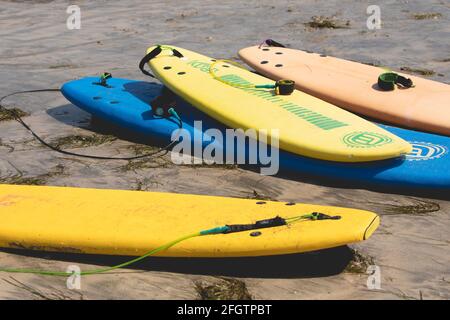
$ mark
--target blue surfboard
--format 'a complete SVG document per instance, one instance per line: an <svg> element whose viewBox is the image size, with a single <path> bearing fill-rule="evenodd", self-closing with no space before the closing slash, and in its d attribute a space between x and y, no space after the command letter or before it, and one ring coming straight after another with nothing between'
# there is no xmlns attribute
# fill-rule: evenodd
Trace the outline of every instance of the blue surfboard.
<svg viewBox="0 0 450 320"><path fill-rule="evenodd" d="M340 184L364 187L374 187L402 189L450 190L450 137L415 131L384 125L379 125L387 130L409 142L413 145L413 151L404 157L380 161L361 163L344 163L325 161L304 157L283 151L279 152L279 161L280 171L291 176L296 175L305 176L334 181ZM107 79L107 86L100 85L98 78L88 77L78 80L70 81L62 86L61 90L64 96L73 104L86 111L95 117L135 133L140 136L158 140L165 144L170 141L172 133L179 128L178 122L171 117L163 117L157 116L151 106L151 102L161 93L162 86L156 83L116 78ZM179 98L178 98L175 108L183 123L183 129L187 130L192 136L201 134L212 127L225 132L226 127L209 117ZM196 120L202 120L201 131L193 125ZM212 142L204 142L204 147Z"/></svg>

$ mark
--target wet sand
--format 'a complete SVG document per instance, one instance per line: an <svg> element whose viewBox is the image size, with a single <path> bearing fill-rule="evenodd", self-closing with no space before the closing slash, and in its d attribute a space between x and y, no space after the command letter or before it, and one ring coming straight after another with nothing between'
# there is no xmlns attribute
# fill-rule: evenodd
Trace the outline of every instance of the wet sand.
<svg viewBox="0 0 450 320"><path fill-rule="evenodd" d="M40 145L15 121L1 121L0 126L0 176L2 183L30 181L36 184L174 192L239 197L262 197L282 201L305 202L373 210L381 215L382 223L378 230L369 240L356 245L313 253L279 257L225 260L152 258L132 268L105 275L84 277L81 291L67 289L65 279L30 275L0 273L0 299L198 299L195 283L214 284L220 275L242 280L253 299L450 299L450 201L421 194L410 195L328 185L322 182L304 178L264 177L255 172L239 168L174 166L167 156L138 163L79 159L51 152ZM74 1L82 10L82 30L67 30L66 25L68 1L0 1L0 95L15 91L59 87L67 81L108 71L116 77L150 80L139 72L137 65L149 44L160 43L173 44L220 58L235 58L238 49L271 38L294 47L377 65L433 71L429 78L450 84L449 32L450 6L447 1L379 1L383 23L381 30L369 31L366 27L366 1L299 1L227 1L225 5L214 1ZM7 103L29 113L25 119L37 132L49 141L71 136L100 134L97 128L90 125L90 116L69 103L60 95L44 93L11 98ZM64 270L70 264L80 265L83 269L122 262L126 257L83 256L0 250L0 266ZM90 154L111 155L131 155L137 151L133 142L122 139L93 140L92 146L71 150ZM381 290L368 290L366 268L343 270L352 258L352 249L359 251L365 261L372 261L381 268ZM313 16L333 16L347 28L319 29L306 26ZM441 13L436 18L417 19L423 13Z"/></svg>

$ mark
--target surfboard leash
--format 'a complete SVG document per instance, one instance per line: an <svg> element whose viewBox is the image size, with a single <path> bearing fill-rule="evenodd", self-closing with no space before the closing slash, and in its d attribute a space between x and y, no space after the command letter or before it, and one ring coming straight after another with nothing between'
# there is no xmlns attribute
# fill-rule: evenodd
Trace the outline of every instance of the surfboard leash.
<svg viewBox="0 0 450 320"><path fill-rule="evenodd" d="M304 221L308 220L312 221L323 220L337 220L341 219L341 216L331 216L317 212L293 217L285 218L277 216L273 218L256 221L254 224L244 224L226 225L204 230L191 234L186 235L175 240L167 243L136 258L114 266L90 270L77 273L78 272L72 272L52 271L32 269L0 268L0 272L36 274L39 275L67 277L74 275L85 276L90 275L101 274L132 265L146 258L168 249L186 240L198 237L211 235L228 234L241 232L289 225L300 221ZM249 235L256 236L261 235L261 232L255 232Z"/></svg>
<svg viewBox="0 0 450 320"><path fill-rule="evenodd" d="M121 160L130 161L154 156L164 151L168 151L179 141L177 141L183 127L182 121L180 117L177 113L174 108L168 108L166 115L160 115L166 117L172 117L176 119L179 127L176 138L168 144L155 151L136 156L128 157L113 157L82 154L63 150L47 142L42 138L23 120L21 115L14 109L7 108L1 103L7 98L15 95L31 93L52 92L60 92L60 89L51 88L53 89L43 89L19 91L8 94L0 98L0 110L3 110L10 114L12 118L20 124L33 135L35 139L39 141L43 145L56 152L67 155L100 160ZM100 83L98 84L106 85L106 80L110 77L110 73L105 73L100 78Z"/></svg>
<svg viewBox="0 0 450 320"><path fill-rule="evenodd" d="M258 85L252 84L237 83L230 81L228 81L222 77L217 75L215 71L214 72L216 64L221 63L227 63L235 66L242 69L247 70L247 69L238 63L234 61L225 59L219 59L210 64L209 69L209 74L215 79L223 83L236 88L249 89L274 89L275 95L288 95L292 94L295 88L295 82L292 80L287 80L283 79L271 84L262 84ZM224 67L228 67L227 65L223 65Z"/></svg>
<svg viewBox="0 0 450 320"><path fill-rule="evenodd" d="M210 66L209 64L209 74L215 79L223 83L236 88L253 89L274 89L275 94L280 95L291 95L295 88L295 82L291 80L279 80L272 84L263 84L259 85L247 84L239 84L224 80L223 78L216 75L214 71L214 66L218 63L227 63L246 70L245 68L236 62L229 60L223 59L215 60ZM142 58L139 64L139 68L143 74L147 75L153 78L157 78L153 74L146 70L145 69L145 65L151 60L155 58L165 50L173 52L171 55L180 58L184 58L183 54L176 49L169 46L156 45L156 47ZM227 65L224 66L228 67Z"/></svg>

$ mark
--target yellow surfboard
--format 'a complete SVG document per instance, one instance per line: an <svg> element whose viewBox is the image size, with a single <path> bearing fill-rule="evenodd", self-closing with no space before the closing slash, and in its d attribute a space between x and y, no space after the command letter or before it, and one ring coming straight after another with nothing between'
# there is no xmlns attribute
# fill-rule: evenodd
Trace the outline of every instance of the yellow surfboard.
<svg viewBox="0 0 450 320"><path fill-rule="evenodd" d="M232 128L263 130L267 130L268 139L272 137L272 130L278 130L279 148L301 155L326 160L345 162L358 162L371 161L397 157L411 151L411 146L404 140L353 114L305 93L296 90L290 95L277 95L274 89L251 88L248 86L274 84L274 81L227 62L217 61L211 58L185 49L174 47L163 47L162 52L148 63L155 76L171 90L205 113ZM182 57L173 54L173 49L181 53ZM156 47L150 47L147 52L152 52Z"/></svg>
<svg viewBox="0 0 450 320"><path fill-rule="evenodd" d="M209 196L205 196L152 192L88 189L78 188L30 186L0 185L0 247L79 253L139 256L157 247L186 235L219 227L227 229L228 233L207 234L181 242L167 250L159 252L158 256L183 257L227 257L273 255L304 252L339 246L368 239L379 225L379 217L374 213L362 210L334 207Z"/></svg>

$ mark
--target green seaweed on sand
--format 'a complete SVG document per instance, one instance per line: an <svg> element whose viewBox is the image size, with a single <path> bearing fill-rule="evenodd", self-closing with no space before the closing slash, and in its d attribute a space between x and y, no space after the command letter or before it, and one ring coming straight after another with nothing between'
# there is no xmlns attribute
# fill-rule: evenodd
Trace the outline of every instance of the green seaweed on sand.
<svg viewBox="0 0 450 320"><path fill-rule="evenodd" d="M236 164L229 164L225 163L221 164L215 163L210 164L203 162L199 164L182 164L180 165L184 167L195 168L212 168L229 170L233 170L238 168L238 165Z"/></svg>
<svg viewBox="0 0 450 320"><path fill-rule="evenodd" d="M152 157L150 156L147 158L136 160L130 160L124 165L119 167L119 171L124 172L130 171L137 172L137 170L147 169L166 168L171 166L172 162L163 155Z"/></svg>
<svg viewBox="0 0 450 320"><path fill-rule="evenodd" d="M257 190L253 190L250 194L245 197L248 199L262 200L273 201L279 201L267 195L265 195L256 191Z"/></svg>
<svg viewBox="0 0 450 320"><path fill-rule="evenodd" d="M440 205L436 202L428 200L417 199L415 198L410 198L413 202L413 204L403 205L398 205L384 204L384 211L385 211L384 215L424 215L429 213L436 212L440 210Z"/></svg>
<svg viewBox="0 0 450 320"><path fill-rule="evenodd" d="M370 265L375 265L374 258L368 255L366 255L360 252L355 249L351 249L352 253L352 258L344 270L344 272L351 273L356 273L360 274L362 273L366 273L367 269Z"/></svg>
<svg viewBox="0 0 450 320"><path fill-rule="evenodd" d="M53 177L63 175L65 168L62 164L59 164L50 171L44 174L28 177L24 177L23 172L19 171L16 175L5 177L0 177L0 184L27 185L45 185L48 180Z"/></svg>
<svg viewBox="0 0 450 320"><path fill-rule="evenodd" d="M134 171L139 169L152 168L168 167L173 164L168 157L163 157L169 152L165 151L160 151L162 152L154 155L156 156L150 156L147 158L129 161L126 165L121 167L121 171L127 171L132 170ZM200 168L216 168L230 170L237 169L239 165L233 164L208 164L204 162L198 164L189 163L187 164L180 164L179 167ZM151 146L145 145L133 145L129 147L137 156L154 152L159 150L159 148Z"/></svg>
<svg viewBox="0 0 450 320"><path fill-rule="evenodd" d="M305 23L306 26L316 29L321 29L325 28L332 29L345 29L350 27L350 22L349 20L345 21L343 21L336 19L336 17L317 16L313 16L309 22Z"/></svg>
<svg viewBox="0 0 450 320"><path fill-rule="evenodd" d="M90 136L86 135L71 135L62 137L55 139L52 143L54 147L61 148L75 148L86 147L97 146L117 140L117 137L110 135L105 135L95 134Z"/></svg>
<svg viewBox="0 0 450 320"><path fill-rule="evenodd" d="M128 149L133 152L136 156L138 156L155 152L159 150L159 148L158 147L142 144L134 144L129 146L128 145Z"/></svg>
<svg viewBox="0 0 450 320"><path fill-rule="evenodd" d="M440 13L416 13L411 16L416 20L422 20L433 19L437 19L442 17L442 14Z"/></svg>
<svg viewBox="0 0 450 320"><path fill-rule="evenodd" d="M74 68L75 66L71 64L67 64L61 63L63 64L59 64L51 65L50 64L49 69L59 69Z"/></svg>
<svg viewBox="0 0 450 320"><path fill-rule="evenodd" d="M3 184L24 185L45 185L45 184L47 180L43 177L38 176L34 177L24 177L21 175L16 175L4 178L0 178L0 183Z"/></svg>
<svg viewBox="0 0 450 320"><path fill-rule="evenodd" d="M157 186L162 185L162 183L156 179L152 179L145 177L147 178L140 179L136 179L136 182L134 190L139 191L147 191L151 189L150 186Z"/></svg>
<svg viewBox="0 0 450 320"><path fill-rule="evenodd" d="M405 67L401 67L400 70L409 73L418 74L424 76L431 76L435 74L436 72L432 70L428 69L416 68Z"/></svg>
<svg viewBox="0 0 450 320"><path fill-rule="evenodd" d="M237 279L231 278L225 278L219 278L219 280L213 283L195 282L195 288L198 294L200 300L252 300L252 297L247 288L245 282Z"/></svg>
<svg viewBox="0 0 450 320"><path fill-rule="evenodd" d="M119 167L119 171L123 172L132 171L136 172L138 170L142 169L146 169L165 168L169 167L172 163L166 156L168 152L165 150L157 153L160 148L153 146L146 145L142 144L135 144L128 146L128 149L134 153L134 155L139 156L146 154L150 154L154 153L156 154L140 159L130 160L124 165Z"/></svg>
<svg viewBox="0 0 450 320"><path fill-rule="evenodd" d="M15 115L22 117L30 116L29 115L29 113L25 112L22 110L16 107L8 109L6 109L0 108L0 122L5 121L15 120Z"/></svg>

